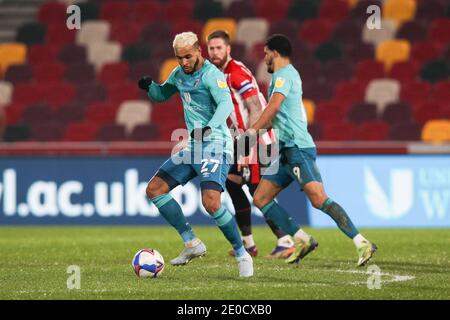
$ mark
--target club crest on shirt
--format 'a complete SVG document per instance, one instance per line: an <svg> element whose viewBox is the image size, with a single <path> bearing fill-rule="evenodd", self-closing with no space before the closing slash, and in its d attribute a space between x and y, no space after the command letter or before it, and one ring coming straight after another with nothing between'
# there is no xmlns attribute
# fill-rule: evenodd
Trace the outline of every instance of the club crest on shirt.
<svg viewBox="0 0 450 320"><path fill-rule="evenodd" d="M285 79L280 77L278 78L277 78L275 82L275 86L276 88L280 88L284 86L285 80Z"/></svg>
<svg viewBox="0 0 450 320"><path fill-rule="evenodd" d="M226 81L218 79L217 82L219 88L223 89L227 88L227 84Z"/></svg>

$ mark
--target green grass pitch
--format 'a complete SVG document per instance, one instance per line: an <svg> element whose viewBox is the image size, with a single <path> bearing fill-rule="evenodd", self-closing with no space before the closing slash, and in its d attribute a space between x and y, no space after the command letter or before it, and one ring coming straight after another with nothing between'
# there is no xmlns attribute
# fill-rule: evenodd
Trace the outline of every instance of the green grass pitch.
<svg viewBox="0 0 450 320"><path fill-rule="evenodd" d="M254 236L261 255L254 259L255 275L252 279L239 279L236 260L226 254L230 246L217 228L196 226L194 230L207 246L208 252L204 258L192 260L187 266L174 267L168 262L182 250L181 240L174 230L167 227L0 227L0 299L231 299L440 299L450 299L450 230L400 229L366 229L363 233L377 244L379 249L369 266L377 265L380 269L380 289L369 289L367 283L378 283L372 281L367 267L356 268L357 255L352 242L336 229L307 229L319 242L319 248L297 266L287 265L281 260L267 260L263 258L275 246L275 239L267 227L254 227ZM166 266L162 276L156 279L137 279L131 267L131 258L140 248L154 248L160 251L165 258ZM71 265L79 265L81 272L80 289L67 290L67 267Z"/></svg>

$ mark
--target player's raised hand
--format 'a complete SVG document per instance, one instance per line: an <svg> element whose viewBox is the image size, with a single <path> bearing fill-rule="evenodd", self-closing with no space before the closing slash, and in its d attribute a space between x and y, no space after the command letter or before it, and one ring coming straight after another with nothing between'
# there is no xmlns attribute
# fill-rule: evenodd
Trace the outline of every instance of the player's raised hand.
<svg viewBox="0 0 450 320"><path fill-rule="evenodd" d="M212 131L211 127L207 126L206 127L200 128L196 128L192 130L190 135L192 139L194 139L198 141L201 141L212 133Z"/></svg>
<svg viewBox="0 0 450 320"><path fill-rule="evenodd" d="M139 88L145 91L148 91L149 87L151 84L152 83L152 79L148 76L143 76L138 82L138 84Z"/></svg>

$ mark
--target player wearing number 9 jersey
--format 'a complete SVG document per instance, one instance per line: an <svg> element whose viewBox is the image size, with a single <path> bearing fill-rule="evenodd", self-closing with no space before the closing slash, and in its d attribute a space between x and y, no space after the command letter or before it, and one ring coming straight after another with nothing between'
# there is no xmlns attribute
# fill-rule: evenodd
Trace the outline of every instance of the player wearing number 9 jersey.
<svg viewBox="0 0 450 320"><path fill-rule="evenodd" d="M179 256L170 261L172 265L184 265L192 259L206 254L206 248L202 241L196 237L185 217L179 204L170 196L169 192L178 185L184 185L196 176L200 176L202 195L202 203L206 210L214 219L217 225L233 247L239 268L240 277L249 277L253 275L253 264L252 259L245 249L239 234L236 223L229 211L221 205L221 193L224 189L227 176L233 156L233 147L231 137L226 121L233 109L230 91L222 72L202 57L197 35L191 32L185 32L175 36L173 46L176 58L179 64L172 72L167 80L162 84L156 84L148 77L142 78L139 82L139 87L147 92L149 97L153 100L159 102L167 100L177 92L180 93L184 110L184 116L187 128L191 134L187 147L171 156L159 169L149 182L146 192L148 197L156 206L163 217L177 230L184 242L185 247Z"/></svg>

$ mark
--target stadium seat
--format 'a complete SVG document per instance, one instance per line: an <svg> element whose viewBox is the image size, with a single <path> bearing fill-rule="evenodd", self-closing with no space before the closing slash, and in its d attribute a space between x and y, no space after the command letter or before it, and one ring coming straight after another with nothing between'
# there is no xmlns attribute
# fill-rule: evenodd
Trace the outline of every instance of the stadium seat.
<svg viewBox="0 0 450 320"><path fill-rule="evenodd" d="M364 100L365 92L365 88L366 88L365 84L359 81L351 80L349 81L343 81L338 83L335 87L335 98L336 100L345 102L349 104L357 103Z"/></svg>
<svg viewBox="0 0 450 320"><path fill-rule="evenodd" d="M298 22L295 20L285 19L281 19L283 20L277 21L269 25L269 30L268 35L275 34L282 34L286 35L289 39L293 40L297 38L298 29ZM271 5L271 7L275 8L276 6Z"/></svg>
<svg viewBox="0 0 450 320"><path fill-rule="evenodd" d="M310 82L303 82L303 97L307 99L310 99L316 102L326 101L331 100L333 96L334 84L332 84L325 82L318 82L314 83Z"/></svg>
<svg viewBox="0 0 450 320"><path fill-rule="evenodd" d="M315 48L314 55L318 61L319 60L322 63L326 63L326 62L339 60L342 58L343 54L343 50L342 46L339 42L333 41L322 42L316 49Z"/></svg>
<svg viewBox="0 0 450 320"><path fill-rule="evenodd" d="M60 2L46 2L39 7L38 18L39 21L47 25L54 24L65 24L66 18L66 14L67 6Z"/></svg>
<svg viewBox="0 0 450 320"><path fill-rule="evenodd" d="M205 22L210 19L223 17L223 11L224 11L222 6L221 3L213 1L205 0L195 0L195 2L193 12L193 18L197 20L199 20Z"/></svg>
<svg viewBox="0 0 450 320"><path fill-rule="evenodd" d="M24 124L17 124L19 125L15 125L7 126L3 138L5 142L6 142L28 141L30 139L31 135L31 131L28 125Z"/></svg>
<svg viewBox="0 0 450 320"><path fill-rule="evenodd" d="M416 18L420 21L432 21L436 19L443 18L445 17L445 13L446 9L445 5L445 1L437 0L429 0L427 1L418 1L418 7L416 13Z"/></svg>
<svg viewBox="0 0 450 320"><path fill-rule="evenodd" d="M413 105L415 105L426 101L430 96L431 92L431 88L432 88L430 84L426 82L416 81L412 81L414 82L404 83L402 86L400 93L400 97L402 101L408 102Z"/></svg>
<svg viewBox="0 0 450 320"><path fill-rule="evenodd" d="M159 130L159 126L153 123L150 124L136 125L133 130L130 136L130 140L135 141L149 141L158 140L160 135Z"/></svg>
<svg viewBox="0 0 450 320"><path fill-rule="evenodd" d="M95 2L80 2L82 3L77 3L80 9L81 15L81 22L84 22L88 20L97 20L99 16L99 4Z"/></svg>
<svg viewBox="0 0 450 320"><path fill-rule="evenodd" d="M431 120L426 123L423 128L421 133L421 137L422 141L426 142L435 143L446 143L450 142L450 121L447 119L438 119L436 120Z"/></svg>
<svg viewBox="0 0 450 320"><path fill-rule="evenodd" d="M326 20L331 21L335 23L339 22L345 19L348 14L350 8L347 0L323 0L320 4L319 13L319 17Z"/></svg>
<svg viewBox="0 0 450 320"><path fill-rule="evenodd" d="M64 125L64 126L69 124L83 121L85 117L85 108L78 102L76 103L70 103L61 107L61 108L55 111L53 116L53 120L58 122Z"/></svg>
<svg viewBox="0 0 450 320"><path fill-rule="evenodd" d="M81 24L81 29L77 32L76 37L76 43L88 46L92 44L101 43L108 41L110 33L110 24L106 21L102 21L98 20L96 21L86 21Z"/></svg>
<svg viewBox="0 0 450 320"><path fill-rule="evenodd" d="M25 108L21 104L14 103L3 106L0 103L0 107L2 107L6 116L6 125L15 125L19 123L21 121L23 112Z"/></svg>
<svg viewBox="0 0 450 320"><path fill-rule="evenodd" d="M147 23L150 21L158 20L161 14L164 10L163 4L158 1L136 1L131 3L130 14L130 20L142 25Z"/></svg>
<svg viewBox="0 0 450 320"><path fill-rule="evenodd" d="M420 41L415 43L414 42L411 52L411 59L418 62L418 63L422 64L432 59L437 58L440 54L440 47L437 43L430 41Z"/></svg>
<svg viewBox="0 0 450 320"><path fill-rule="evenodd" d="M446 103L440 103L432 101L433 102L426 102L419 104L415 105L413 111L413 116L416 122L422 125L426 123L427 121L435 119L442 119L446 117L445 112L444 113Z"/></svg>
<svg viewBox="0 0 450 320"><path fill-rule="evenodd" d="M347 45L352 44L358 43L361 39L362 35L362 31L361 24L357 22L350 20L344 20L335 27L332 34L332 39L336 40Z"/></svg>
<svg viewBox="0 0 450 320"><path fill-rule="evenodd" d="M450 106L450 80L446 80L448 81L441 81L436 83L434 87L434 90L432 94L432 100L438 102L447 103L448 106Z"/></svg>
<svg viewBox="0 0 450 320"><path fill-rule="evenodd" d="M198 35L202 35L201 34L203 28L203 24L201 22L193 20L177 20L173 22L172 27L172 38L174 38L176 34L178 34L187 30L189 30L193 32Z"/></svg>
<svg viewBox="0 0 450 320"><path fill-rule="evenodd" d="M62 63L56 62L46 62L40 63L35 65L34 70L34 80L39 83L44 83L48 84L51 83L57 83L64 80L65 67Z"/></svg>
<svg viewBox="0 0 450 320"><path fill-rule="evenodd" d="M147 61L151 59L151 49L149 44L145 42L135 42L125 47L122 51L122 55L121 59L131 64L144 61Z"/></svg>
<svg viewBox="0 0 450 320"><path fill-rule="evenodd" d="M29 82L32 80L33 76L33 72L31 66L27 64L13 64L15 65L10 65L6 70L4 77L5 81L12 83L12 84Z"/></svg>
<svg viewBox="0 0 450 320"><path fill-rule="evenodd" d="M71 82L80 84L90 82L94 80L95 78L95 70L93 65L84 63L78 63L74 64L66 65L66 67L64 75L65 80Z"/></svg>
<svg viewBox="0 0 450 320"><path fill-rule="evenodd" d="M388 124L392 125L402 123L407 123L411 121L412 115L412 111L410 107L407 103L399 102L395 103L390 103L386 104L385 108L382 115L382 120L386 121Z"/></svg>
<svg viewBox="0 0 450 320"><path fill-rule="evenodd" d="M21 104L25 106L33 104L39 103L45 95L46 87L42 85L30 84L18 84L14 86L13 97L12 102Z"/></svg>
<svg viewBox="0 0 450 320"><path fill-rule="evenodd" d="M104 1L101 5L99 15L100 19L110 21L127 21L129 17L130 12L132 12L130 4L126 1Z"/></svg>
<svg viewBox="0 0 450 320"><path fill-rule="evenodd" d="M374 51L374 47L372 44L360 43L362 42L358 43L355 43L347 45L347 55L346 53L347 59L348 59L352 61L369 60L373 59L375 56Z"/></svg>
<svg viewBox="0 0 450 320"><path fill-rule="evenodd" d="M44 101L54 110L59 108L63 105L68 103L74 99L75 93L75 89L74 85L69 83L62 82L60 83L55 83L50 86L46 87L46 93L44 97Z"/></svg>
<svg viewBox="0 0 450 320"><path fill-rule="evenodd" d="M369 121L361 124L355 128L355 140L370 141L382 141L388 139L389 130L390 128L388 124L383 121Z"/></svg>
<svg viewBox="0 0 450 320"><path fill-rule="evenodd" d="M223 30L227 31L230 37L230 41L232 42L236 39L237 31L237 27L236 22L234 19L230 18L215 18L207 21L206 22L202 30L201 39L200 37L200 42L207 43L207 38L210 33L217 30Z"/></svg>
<svg viewBox="0 0 450 320"><path fill-rule="evenodd" d="M56 45L60 47L70 44L74 42L78 33L77 30L70 30L66 28L61 28L61 24L58 24L54 25L50 25L47 27L46 38L46 43L52 45Z"/></svg>
<svg viewBox="0 0 450 320"><path fill-rule="evenodd" d="M83 46L72 43L67 45L59 52L58 57L59 60L66 64L77 63L84 63L87 61L86 58L86 48Z"/></svg>
<svg viewBox="0 0 450 320"><path fill-rule="evenodd" d="M427 63L422 67L420 75L421 79L434 83L443 80L448 80L450 76L450 66L449 62L443 59L435 59L437 60L432 60Z"/></svg>
<svg viewBox="0 0 450 320"><path fill-rule="evenodd" d="M366 103L363 102L352 105L350 109L347 113L347 119L351 122L356 124L360 124L364 122L372 121L376 121L378 118L377 108L376 104L372 103Z"/></svg>
<svg viewBox="0 0 450 320"><path fill-rule="evenodd" d="M386 0L383 4L383 19L389 19L395 22L398 27L404 22L412 20L414 18L416 11L416 0Z"/></svg>
<svg viewBox="0 0 450 320"><path fill-rule="evenodd" d="M0 80L0 107L2 107L6 105L8 105L12 102L13 86L11 83L3 81Z"/></svg>
<svg viewBox="0 0 450 320"><path fill-rule="evenodd" d="M382 19L381 24L381 29L370 29L366 27L363 27L362 38L363 42L375 45L376 47L380 43L387 40L391 40L395 37L396 27L395 23L393 21Z"/></svg>
<svg viewBox="0 0 450 320"><path fill-rule="evenodd" d="M304 41L310 45L315 46L322 42L326 41L329 37L332 30L332 25L328 22L317 19L308 20L303 23L300 28L297 39L299 41Z"/></svg>
<svg viewBox="0 0 450 320"><path fill-rule="evenodd" d="M139 80L143 75L148 75L152 77L152 79L158 79L159 72L158 67L154 63L150 62L136 62L138 63L130 64L129 67L128 79L135 82Z"/></svg>
<svg viewBox="0 0 450 320"><path fill-rule="evenodd" d="M225 11L224 16L229 17L233 17L236 21L240 21L242 19L255 17L255 9L254 2L250 1L242 0L233 0L226 10Z"/></svg>
<svg viewBox="0 0 450 320"><path fill-rule="evenodd" d="M303 99L303 104L307 116L308 124L310 124L314 123L315 105L314 101L307 99Z"/></svg>
<svg viewBox="0 0 450 320"><path fill-rule="evenodd" d="M312 0L293 0L289 8L288 13L288 19L294 19L300 22L304 22L304 21L313 19L318 18L319 10L319 2Z"/></svg>
<svg viewBox="0 0 450 320"><path fill-rule="evenodd" d="M331 82L335 84L342 81L349 79L353 76L353 67L352 63L348 60L347 61L343 60L336 61L332 61L322 65L320 73L323 78L328 82Z"/></svg>
<svg viewBox="0 0 450 320"><path fill-rule="evenodd" d="M143 91L139 89L136 83L124 82L119 84L109 85L107 89L110 103L119 104L127 100L135 100L140 98L142 93L144 95Z"/></svg>
<svg viewBox="0 0 450 320"><path fill-rule="evenodd" d="M287 13L290 5L290 0L284 0L278 1L275 7L272 0L260 0L253 3L255 4L256 16L267 19L271 24L282 21L287 17ZM273 34L272 32L268 34Z"/></svg>
<svg viewBox="0 0 450 320"><path fill-rule="evenodd" d="M166 59L163 63L161 68L159 72L159 82L162 83L166 80L167 80L169 76L175 67L180 66L175 58L169 58L171 59Z"/></svg>
<svg viewBox="0 0 450 320"><path fill-rule="evenodd" d="M100 80L104 83L112 84L114 83L118 83L122 82L128 78L129 71L129 67L128 63L124 62L118 62L114 63L108 63L103 65L100 72L99 77Z"/></svg>
<svg viewBox="0 0 450 320"><path fill-rule="evenodd" d="M100 125L108 123L114 123L116 119L116 114L118 109L118 105L100 102L94 102L87 107L86 114L86 122L92 122L96 123Z"/></svg>
<svg viewBox="0 0 450 320"><path fill-rule="evenodd" d="M94 82L80 84L77 89L76 97L78 102L82 103L87 105L95 101L102 101L106 100L107 92L103 82L94 81Z"/></svg>
<svg viewBox="0 0 450 320"><path fill-rule="evenodd" d="M394 63L390 71L389 76L389 77L397 80L402 83L402 85L409 82L413 82L417 80L418 80L419 66L419 64L414 61L408 60L410 61Z"/></svg>
<svg viewBox="0 0 450 320"><path fill-rule="evenodd" d="M329 141L350 141L354 139L355 135L354 130L355 132L355 128L353 124L343 122L341 123L336 123L326 124L324 128L324 134L322 139Z"/></svg>
<svg viewBox="0 0 450 320"><path fill-rule="evenodd" d="M9 65L18 64L22 64L25 62L26 58L27 47L23 44L19 43L2 43L0 46L0 73L5 72Z"/></svg>
<svg viewBox="0 0 450 320"><path fill-rule="evenodd" d="M125 128L123 125L115 124L105 124L99 128L96 134L96 139L94 140L101 141L123 141L127 140L126 134L125 132Z"/></svg>
<svg viewBox="0 0 450 320"><path fill-rule="evenodd" d="M131 22L129 21L119 23L115 23L111 25L110 38L111 41L119 42L123 46L129 45L138 41L142 30L142 26L138 23Z"/></svg>
<svg viewBox="0 0 450 320"><path fill-rule="evenodd" d="M26 108L23 113L22 118L22 120L26 123L31 126L38 124L48 123L50 118L51 120L53 117L53 113L51 108L47 104L41 103L40 104L32 105Z"/></svg>
<svg viewBox="0 0 450 320"><path fill-rule="evenodd" d="M413 122L408 122L404 123L400 123L392 125L389 132L389 136L388 136L390 140L399 141L415 141L420 140L421 134L421 128L417 123Z"/></svg>
<svg viewBox="0 0 450 320"><path fill-rule="evenodd" d="M322 140L323 134L323 130L322 125L316 122L313 123L309 124L308 125L308 131L314 140Z"/></svg>
<svg viewBox="0 0 450 320"><path fill-rule="evenodd" d="M370 80L384 78L385 75L384 66L382 63L374 60L362 60L356 65L356 69L355 74L356 79L365 83L369 82Z"/></svg>
<svg viewBox="0 0 450 320"><path fill-rule="evenodd" d="M165 20L172 24L182 21L187 22L193 20L194 1L174 0L176 1L172 0L165 4L164 16L164 20ZM186 32L186 29L182 30Z"/></svg>
<svg viewBox="0 0 450 320"><path fill-rule="evenodd" d="M343 104L338 102L330 101L325 102L321 102L316 105L314 116L314 121L322 124L335 123L340 123L345 117L347 110L347 104Z"/></svg>
<svg viewBox="0 0 450 320"><path fill-rule="evenodd" d="M120 61L122 49L120 43L116 42L107 42L103 43L98 43L89 45L88 50L88 62L92 63L95 67L97 71L101 70L101 69L104 64L117 62Z"/></svg>
<svg viewBox="0 0 450 320"><path fill-rule="evenodd" d="M53 121L42 124L38 123L33 125L31 128L31 140L36 141L46 142L51 141L61 141L64 133L64 128L63 124Z"/></svg>
<svg viewBox="0 0 450 320"><path fill-rule="evenodd" d="M396 34L396 38L401 39L405 39L409 41L410 42L422 41L426 39L427 35L427 31L425 27L420 23L414 20L412 21L406 22L397 30Z"/></svg>
<svg viewBox="0 0 450 320"><path fill-rule="evenodd" d="M134 127L141 124L145 124L150 123L151 117L151 106L150 102L146 101L127 101L122 103L117 111L116 120L117 123L125 126L127 134L131 134Z"/></svg>
<svg viewBox="0 0 450 320"><path fill-rule="evenodd" d="M450 41L450 18L446 18L448 19L438 19L433 21L429 33L430 40L441 44L448 44Z"/></svg>
<svg viewBox="0 0 450 320"><path fill-rule="evenodd" d="M406 40L388 40L382 42L378 44L376 52L376 59L384 63L386 73L389 72L393 64L397 62L403 62L409 60L410 50L410 43Z"/></svg>
<svg viewBox="0 0 450 320"><path fill-rule="evenodd" d="M81 123L71 123L66 127L63 138L64 141L72 141L77 142L90 141L94 140L98 129L98 125L94 123L79 122Z"/></svg>
<svg viewBox="0 0 450 320"><path fill-rule="evenodd" d="M46 34L46 30L45 26L40 23L36 22L28 22L19 27L17 31L15 40L20 43L24 43L29 46L35 44L42 44L45 42Z"/></svg>
<svg viewBox="0 0 450 320"><path fill-rule="evenodd" d="M46 62L52 62L57 59L56 58L59 52L60 52L60 48L59 46L39 44L34 44L28 48L27 57L27 61L33 65Z"/></svg>
<svg viewBox="0 0 450 320"><path fill-rule="evenodd" d="M382 114L387 104L397 102L399 101L400 87L400 83L393 79L378 79L370 81L366 89L365 97L365 101L371 103L375 103L377 106L377 110L378 114Z"/></svg>
<svg viewBox="0 0 450 320"><path fill-rule="evenodd" d="M172 25L166 22L157 21L146 25L142 28L139 40L150 44L153 46L159 43L166 45L164 46L172 47L171 43L167 43L167 39L173 40L173 36ZM185 31L187 30L182 30Z"/></svg>
<svg viewBox="0 0 450 320"><path fill-rule="evenodd" d="M240 20L237 26L236 37L236 42L245 45L249 48L255 43L262 42L266 40L268 33L269 24L265 19L257 18L245 18Z"/></svg>

